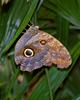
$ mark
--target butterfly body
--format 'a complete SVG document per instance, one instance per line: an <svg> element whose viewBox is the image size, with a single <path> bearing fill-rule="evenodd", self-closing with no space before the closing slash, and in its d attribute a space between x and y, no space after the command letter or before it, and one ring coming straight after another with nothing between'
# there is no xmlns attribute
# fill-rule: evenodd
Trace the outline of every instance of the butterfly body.
<svg viewBox="0 0 80 100"><path fill-rule="evenodd" d="M61 68L65 68L69 66L71 63L71 57L68 51L56 38L45 32L39 30L38 27L34 26L31 26L23 35L19 40L16 45L15 48L15 60L16 64L20 64L20 69L23 71L28 71L30 72L34 70L42 67L43 66L51 66L52 64L56 64L57 66L57 67Z"/></svg>

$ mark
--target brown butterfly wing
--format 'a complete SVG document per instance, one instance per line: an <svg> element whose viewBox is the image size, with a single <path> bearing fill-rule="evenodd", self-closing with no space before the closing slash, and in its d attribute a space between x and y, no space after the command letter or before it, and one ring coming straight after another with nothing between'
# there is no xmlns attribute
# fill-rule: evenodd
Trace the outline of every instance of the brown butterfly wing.
<svg viewBox="0 0 80 100"><path fill-rule="evenodd" d="M49 51L48 51L49 53L47 57L44 58L47 59L48 61L49 59L47 59L48 57L49 56L49 58L52 58L50 59L51 63L56 64L58 68L67 68L71 64L72 60L71 60L71 57L67 49L63 46L63 44L54 37L48 34L48 33L42 31L40 31L41 34L43 34L42 37L46 37L44 39L47 40L47 44L49 46ZM49 55L50 55L50 56Z"/></svg>
<svg viewBox="0 0 80 100"><path fill-rule="evenodd" d="M20 38L15 47L15 60L16 64L19 64L20 65L20 69L23 71L28 71L30 72L36 69L40 68L44 65L47 66L51 66L53 64L58 64L56 65L60 68L68 67L71 63L71 58L66 48L56 39L52 36L45 32L41 31L38 30L34 32L31 30L32 31L28 31ZM31 48L29 49L33 50L34 54L32 57L25 57L24 54L24 50L27 48Z"/></svg>
<svg viewBox="0 0 80 100"><path fill-rule="evenodd" d="M43 59L46 54L47 56L47 54L49 50L49 46L44 45L46 46L42 45L41 45L40 41L41 37L40 39L41 33L36 33L38 34L30 35L33 33L28 32L27 33L23 33L25 34L20 38L15 47L15 60L16 64L20 65L20 69L23 71L29 71L30 72L34 70L35 69L41 68L44 64L44 59ZM27 48L29 48L33 50L34 54L34 56L30 57L25 57L24 54L24 50ZM28 36L29 35L31 36Z"/></svg>

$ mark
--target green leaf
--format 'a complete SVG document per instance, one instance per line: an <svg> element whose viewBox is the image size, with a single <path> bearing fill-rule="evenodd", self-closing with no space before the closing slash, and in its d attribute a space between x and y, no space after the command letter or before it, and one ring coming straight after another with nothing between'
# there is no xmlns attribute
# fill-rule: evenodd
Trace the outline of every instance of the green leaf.
<svg viewBox="0 0 80 100"><path fill-rule="evenodd" d="M17 25L17 28L19 26L18 30L17 30L17 32L15 30L13 30L13 27L11 27L13 31L13 35L14 35L14 33L16 32L16 35L14 37L12 35L10 35L11 36L11 38L10 37L7 39L9 44L8 45L6 45L6 47L3 49L2 53L4 53L8 51L10 47L12 46L12 44L14 43L24 28L28 24L35 10L36 6L37 6L38 0L34 0L31 2L31 5L30 8L28 8L29 10L27 12L22 22L21 22L21 25L19 19L17 20L17 22L15 23ZM10 17L11 18L11 16L13 16L15 9L13 9L13 12ZM6 34L7 35L7 33L8 33L9 36L9 33L7 32ZM8 40L9 38L11 41ZM14 38L11 40L11 38ZM4 42L7 43L7 41ZM20 24L20 27L19 24ZM22 3L21 3L22 4ZM20 9L19 9L20 10ZM12 17L13 18L13 17ZM9 20L10 20L10 19ZM14 19L15 20L15 19ZM11 24L11 23L10 23ZM9 29L10 29L10 28ZM10 34L11 34L11 33ZM10 42L10 43L9 42Z"/></svg>
<svg viewBox="0 0 80 100"><path fill-rule="evenodd" d="M69 33L69 22L65 19L58 15L57 16L57 36L60 41L66 46L68 45Z"/></svg>
<svg viewBox="0 0 80 100"><path fill-rule="evenodd" d="M79 12L80 6L80 1L78 0L47 0L44 5L46 7L49 9L52 9L50 10L55 11L63 17L73 24L79 26L80 28L80 10Z"/></svg>

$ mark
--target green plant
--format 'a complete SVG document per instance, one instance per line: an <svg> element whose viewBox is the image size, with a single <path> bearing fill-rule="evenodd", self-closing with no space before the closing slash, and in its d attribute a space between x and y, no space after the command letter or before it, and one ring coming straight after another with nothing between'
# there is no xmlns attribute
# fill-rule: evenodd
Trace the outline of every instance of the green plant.
<svg viewBox="0 0 80 100"><path fill-rule="evenodd" d="M80 71L80 57L79 59L80 53L80 5L80 1L78 0L29 0L15 0L13 1L9 1L9 3L2 5L0 3L0 100L9 100L7 99L16 100L51 100L52 97L55 100L65 100L63 99L69 100L74 99L72 100L77 100L80 96L80 85L79 87L80 81L79 75ZM72 64L69 69L64 70L60 70L53 66L49 69L48 74L47 71L45 74L44 67L42 70L34 71L33 73L23 72L19 71L19 70L15 64L14 59L14 47L21 33L28 24L30 21L36 25L40 26L41 29L53 35L59 39L69 50L71 54L72 58ZM22 75L24 79L20 82L18 80L18 75ZM47 78L49 79L47 82ZM51 97L50 99L50 95L51 93Z"/></svg>

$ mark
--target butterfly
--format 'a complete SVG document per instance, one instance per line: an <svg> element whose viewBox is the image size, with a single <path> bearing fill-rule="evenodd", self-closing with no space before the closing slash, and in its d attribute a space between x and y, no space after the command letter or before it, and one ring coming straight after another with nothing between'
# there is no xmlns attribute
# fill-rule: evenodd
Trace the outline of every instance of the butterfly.
<svg viewBox="0 0 80 100"><path fill-rule="evenodd" d="M71 64L72 60L70 55L68 51L65 47L61 42L51 35L43 31L39 30L39 27L37 26L29 26L31 27L27 30L26 31L18 41L15 46L15 54L14 59L15 57L15 63L18 65L20 65L20 70L25 71L26 71L30 72L34 70L42 67L43 66L51 66L53 64L57 65L58 68L66 68Z"/></svg>

